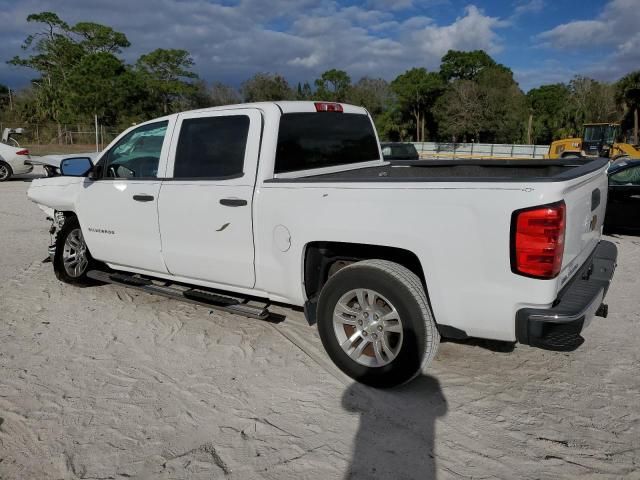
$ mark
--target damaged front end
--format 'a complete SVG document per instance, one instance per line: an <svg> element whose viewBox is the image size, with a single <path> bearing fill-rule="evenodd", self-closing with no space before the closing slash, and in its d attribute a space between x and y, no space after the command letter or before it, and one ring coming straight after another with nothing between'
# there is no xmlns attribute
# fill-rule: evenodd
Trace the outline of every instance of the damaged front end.
<svg viewBox="0 0 640 480"><path fill-rule="evenodd" d="M51 226L49 230L50 238L50 244L48 248L49 261L53 261L55 255L57 240L57 236L59 232L63 226L66 218L64 212L55 211L52 218L50 215L46 218L51 222Z"/></svg>

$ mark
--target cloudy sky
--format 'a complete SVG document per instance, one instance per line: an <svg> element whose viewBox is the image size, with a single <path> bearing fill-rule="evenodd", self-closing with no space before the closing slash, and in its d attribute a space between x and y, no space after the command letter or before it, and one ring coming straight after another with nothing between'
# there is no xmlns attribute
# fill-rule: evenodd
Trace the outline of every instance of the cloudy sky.
<svg viewBox="0 0 640 480"><path fill-rule="evenodd" d="M484 49L500 62L512 68L522 88L526 90L544 83L567 81L577 73L613 81L631 70L640 68L640 0L342 0L338 1L292 0L0 0L0 82L15 88L24 85L32 75L29 71L6 65L4 61L21 52L20 47L26 35L34 31L34 26L25 22L28 14L47 10L57 12L66 22L92 21L109 25L126 34L133 45L123 55L128 62L155 48L182 48L191 52L199 75L208 81L220 81L235 85L257 72L277 72L285 75L291 83L315 79L322 71L332 68L345 69L355 81L362 76L381 77L389 80L410 67L419 66L436 69L443 54L449 49L467 50Z"/></svg>

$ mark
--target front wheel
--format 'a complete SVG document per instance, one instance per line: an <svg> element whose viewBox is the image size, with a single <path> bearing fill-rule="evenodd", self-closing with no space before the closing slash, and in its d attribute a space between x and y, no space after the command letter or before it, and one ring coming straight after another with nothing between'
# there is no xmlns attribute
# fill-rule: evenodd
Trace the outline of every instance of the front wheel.
<svg viewBox="0 0 640 480"><path fill-rule="evenodd" d="M95 262L91 256L86 244L78 221L74 215L66 218L64 223L57 235L56 246L53 264L55 274L58 279L66 283L80 285L88 285L93 283L86 275L89 270L93 268Z"/></svg>
<svg viewBox="0 0 640 480"><path fill-rule="evenodd" d="M0 161L0 182L2 182L10 179L13 173L10 165L4 162Z"/></svg>
<svg viewBox="0 0 640 480"><path fill-rule="evenodd" d="M342 371L359 382L376 387L390 387L406 383L418 375L435 357L440 338L422 283L414 273L399 264L382 260L366 260L345 267L332 276L323 287L318 303L318 329L323 344L329 356Z"/></svg>

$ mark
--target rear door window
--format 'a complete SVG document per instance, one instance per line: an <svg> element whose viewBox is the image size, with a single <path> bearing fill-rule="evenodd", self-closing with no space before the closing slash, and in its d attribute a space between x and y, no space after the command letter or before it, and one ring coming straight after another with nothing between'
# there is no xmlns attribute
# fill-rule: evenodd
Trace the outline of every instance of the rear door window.
<svg viewBox="0 0 640 480"><path fill-rule="evenodd" d="M249 116L244 115L231 115L194 118L183 120L177 145L173 177L187 179L225 179L241 177L243 173L245 153L250 122Z"/></svg>
<svg viewBox="0 0 640 480"><path fill-rule="evenodd" d="M281 115L274 173L283 173L362 162L380 160L378 144L372 124L368 116L360 114L325 112L313 113L292 113Z"/></svg>

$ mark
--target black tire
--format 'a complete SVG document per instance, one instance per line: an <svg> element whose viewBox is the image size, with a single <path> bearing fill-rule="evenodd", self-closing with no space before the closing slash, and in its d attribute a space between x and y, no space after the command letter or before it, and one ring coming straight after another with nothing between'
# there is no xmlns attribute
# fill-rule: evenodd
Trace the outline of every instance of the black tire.
<svg viewBox="0 0 640 480"><path fill-rule="evenodd" d="M3 161L0 161L0 182L3 182L8 180L12 177L13 173L11 166L7 163Z"/></svg>
<svg viewBox="0 0 640 480"><path fill-rule="evenodd" d="M84 241L78 220L75 216L67 216L62 227L57 235L55 253L53 263L54 273L59 280L65 283L76 285L94 285L96 282L91 279L86 275L88 271L96 267L96 262L92 257ZM64 264L65 248L67 241L71 235L77 235L77 231L80 233L81 243L84 249L84 253L86 260L86 265L79 269L77 273L73 274L66 269Z"/></svg>
<svg viewBox="0 0 640 480"><path fill-rule="evenodd" d="M403 384L415 378L434 358L440 341L440 337L421 281L413 272L398 264L383 260L366 260L344 267L329 279L323 288L318 301L317 318L319 333L325 349L332 360L345 374L360 382L374 387L385 388ZM391 355L385 355L386 364L373 360L367 360L364 352L357 357L362 360L381 363L381 366L367 366L355 360L344 350L338 337L340 328L344 328L347 338L360 330L360 337L348 346L354 346L352 356L360 346L358 340L373 342L372 337L381 341L382 336L391 335L385 331L378 338L373 330L365 334L362 329L371 328L372 318L366 312L354 317L360 325L364 322L369 322L369 326L342 325L334 327L334 311L338 303L351 296L358 288L374 292L378 295L375 308L382 304L380 308L395 309L399 318L396 329L402 331L402 337L396 341L397 354L393 360ZM375 316L378 325L377 329L383 328L379 324L384 313ZM363 307L356 302L350 305L359 312ZM367 314L370 320L361 320ZM386 338L386 345L390 345L388 336ZM347 318L351 321L351 315L347 314ZM369 351L374 350L373 343Z"/></svg>

